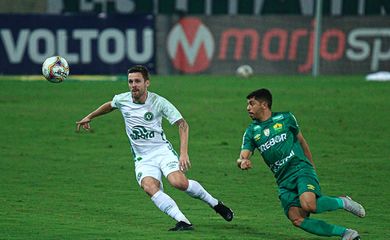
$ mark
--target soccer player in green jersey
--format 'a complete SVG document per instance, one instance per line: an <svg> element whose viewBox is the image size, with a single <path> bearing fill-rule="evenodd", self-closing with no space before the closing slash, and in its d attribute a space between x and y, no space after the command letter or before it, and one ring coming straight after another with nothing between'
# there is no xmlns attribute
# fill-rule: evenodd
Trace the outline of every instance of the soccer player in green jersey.
<svg viewBox="0 0 390 240"><path fill-rule="evenodd" d="M294 226L298 227L310 233L321 236L341 236L343 240L358 240L360 237L357 231L340 226L331 224L321 220L311 218L309 213L321 213L327 211L333 211L339 209L344 209L360 217L365 217L365 210L362 205L354 201L349 196L337 197L331 197L322 195L312 156L308 145L300 130L295 117L291 112L272 112L272 93L267 89L260 89L250 93L247 97L247 110L253 121L245 131L239 159L237 160L237 164L240 169L246 170L252 167L251 161L249 160L255 149L259 150L265 162L275 176L278 187L280 200L285 213Z"/></svg>

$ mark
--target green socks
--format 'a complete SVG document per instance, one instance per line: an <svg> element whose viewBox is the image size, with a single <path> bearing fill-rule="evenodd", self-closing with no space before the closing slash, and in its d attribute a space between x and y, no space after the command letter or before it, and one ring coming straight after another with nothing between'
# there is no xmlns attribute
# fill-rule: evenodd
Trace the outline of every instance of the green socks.
<svg viewBox="0 0 390 240"><path fill-rule="evenodd" d="M326 222L321 220L308 218L305 218L299 227L304 230L310 233L321 236L342 236L346 230L346 228L341 226L326 223ZM343 203L342 199L335 197L322 196L317 199L317 208L315 213L321 213L327 211L332 211L343 208Z"/></svg>
<svg viewBox="0 0 390 240"><path fill-rule="evenodd" d="M327 211L332 211L343 208L343 203L342 199L335 197L322 196L317 199L317 209L315 213L321 213Z"/></svg>
<svg viewBox="0 0 390 240"><path fill-rule="evenodd" d="M346 230L346 228L341 226L326 223L325 221L314 219L309 218L305 218L303 222L301 223L300 228L310 233L321 236L342 236Z"/></svg>

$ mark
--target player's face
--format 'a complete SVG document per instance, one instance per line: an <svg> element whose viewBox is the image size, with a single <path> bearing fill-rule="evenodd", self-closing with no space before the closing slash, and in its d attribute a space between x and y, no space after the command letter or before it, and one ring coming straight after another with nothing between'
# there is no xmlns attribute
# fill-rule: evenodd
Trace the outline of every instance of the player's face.
<svg viewBox="0 0 390 240"><path fill-rule="evenodd" d="M266 104L264 101L260 101L256 100L254 97L247 100L247 109L249 116L253 119L260 119L264 111Z"/></svg>
<svg viewBox="0 0 390 240"><path fill-rule="evenodd" d="M137 72L133 73L129 73L128 76L128 82L129 88L132 93L132 96L134 100L138 101L142 101L146 99L147 93L147 89L150 83L150 81L144 79L141 73Z"/></svg>

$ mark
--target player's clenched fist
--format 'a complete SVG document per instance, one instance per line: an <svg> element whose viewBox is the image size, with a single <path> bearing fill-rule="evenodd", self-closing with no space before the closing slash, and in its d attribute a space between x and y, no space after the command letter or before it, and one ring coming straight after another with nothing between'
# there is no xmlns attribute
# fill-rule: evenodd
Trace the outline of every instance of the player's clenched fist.
<svg viewBox="0 0 390 240"><path fill-rule="evenodd" d="M252 164L250 160L248 159L237 159L237 165L240 169L244 170L248 170L248 169L252 168Z"/></svg>

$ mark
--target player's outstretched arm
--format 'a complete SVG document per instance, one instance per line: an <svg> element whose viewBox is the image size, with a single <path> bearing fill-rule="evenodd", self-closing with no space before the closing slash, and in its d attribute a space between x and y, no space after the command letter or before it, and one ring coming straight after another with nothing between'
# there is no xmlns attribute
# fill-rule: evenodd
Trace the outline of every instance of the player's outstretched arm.
<svg viewBox="0 0 390 240"><path fill-rule="evenodd" d="M98 108L89 114L79 121L76 122L76 131L79 132L81 127L87 131L91 129L90 124L91 120L94 118L99 116L110 112L114 109L111 105L111 101L110 101L103 104Z"/></svg>
<svg viewBox="0 0 390 240"><path fill-rule="evenodd" d="M187 123L184 118L182 118L175 122L175 125L177 125L179 129L180 141L180 155L179 159L180 169L183 171L187 171L191 166L191 165L188 154L188 141L189 131L189 127Z"/></svg>
<svg viewBox="0 0 390 240"><path fill-rule="evenodd" d="M248 150L242 150L240 154L239 160L238 158L237 161L237 165L240 169L244 170L248 170L248 169L252 168L252 164L250 160L249 159L252 154L252 152Z"/></svg>

